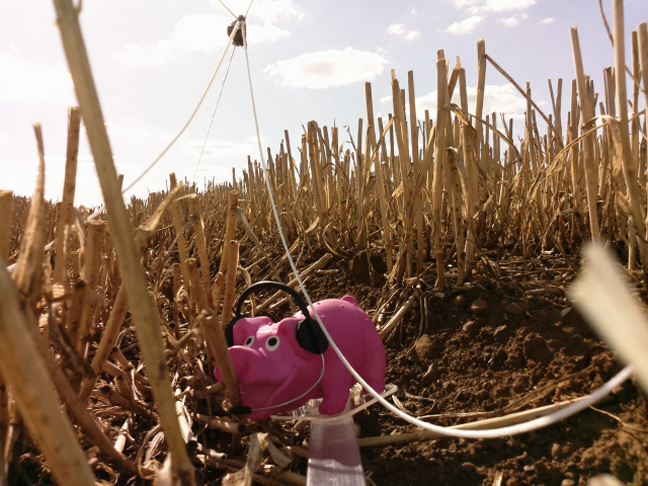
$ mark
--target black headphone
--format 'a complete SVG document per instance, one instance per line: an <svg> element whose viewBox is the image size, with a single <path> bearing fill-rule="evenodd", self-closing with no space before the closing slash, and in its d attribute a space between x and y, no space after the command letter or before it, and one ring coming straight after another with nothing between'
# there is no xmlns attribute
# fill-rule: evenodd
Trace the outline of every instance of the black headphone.
<svg viewBox="0 0 648 486"><path fill-rule="evenodd" d="M312 318L308 310L308 307L298 292L292 288L282 283L271 281L261 281L247 288L240 296L237 304L235 317L227 326L225 332L226 339L229 347L234 346L234 339L233 335L234 327L239 320L248 316L242 314L242 308L245 301L251 294L259 290L266 289L274 289L283 291L290 295L297 304L304 315L305 319L297 324L296 339L302 349L314 354L322 354L327 351L329 344L317 321Z"/></svg>

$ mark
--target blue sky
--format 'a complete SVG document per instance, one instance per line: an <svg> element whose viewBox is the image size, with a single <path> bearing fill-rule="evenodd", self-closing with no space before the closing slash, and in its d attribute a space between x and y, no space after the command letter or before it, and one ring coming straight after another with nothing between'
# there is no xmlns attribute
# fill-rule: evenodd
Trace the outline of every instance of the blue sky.
<svg viewBox="0 0 648 486"><path fill-rule="evenodd" d="M598 91L602 90L601 69L613 64L613 51L601 21L597 0L413 0L409 1L365 0L255 0L248 19L249 53L263 143L275 152L288 128L295 152L305 123L314 119L321 125L350 126L355 137L357 120L365 114L364 81L372 81L376 114L385 116L390 112L391 69L395 69L402 86L406 85L408 71L413 69L419 110L434 107L436 51L443 48L453 67L458 55L466 72L470 88L477 83L477 40L485 38L487 52L522 85L531 81L535 101L550 113L547 79L563 78L567 106L573 67L569 27L578 26L586 71L594 77ZM161 151L186 122L209 81L228 39L224 28L234 19L218 0L84 0L81 21L118 169L129 184ZM43 125L47 168L47 198L59 199L63 182L68 107L76 102L58 34L53 5L44 1L25 0L0 4L0 188L27 195L33 191L37 166L36 146L31 125L37 122ZM235 53L229 75L196 176L196 181L231 179L233 167L240 176L249 155L258 156L243 51L239 47ZM222 82L225 65L190 128L160 163L132 192L141 196L164 187L169 171L192 180ZM519 120L523 115L525 102L490 65L487 72L486 109L502 111ZM76 203L100 204L101 198L87 141L82 133ZM626 29L628 33L648 18L648 0L625 0ZM245 13L249 0L222 0L236 14ZM603 0L611 23L612 1Z"/></svg>

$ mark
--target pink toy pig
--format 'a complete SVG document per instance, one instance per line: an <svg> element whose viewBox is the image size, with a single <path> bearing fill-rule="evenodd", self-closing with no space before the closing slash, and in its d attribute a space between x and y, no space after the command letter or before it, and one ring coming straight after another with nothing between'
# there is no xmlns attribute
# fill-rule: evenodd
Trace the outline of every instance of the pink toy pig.
<svg viewBox="0 0 648 486"><path fill-rule="evenodd" d="M348 399L350 389L356 382L327 342L316 322L311 319L305 304L299 307L303 310L275 324L269 317L240 317L240 301L237 316L227 329L230 352L241 393L242 406L234 413L249 413L249 419L262 420L274 414L296 409L314 398L324 398L318 410L321 414L334 415L344 411ZM385 387L386 357L384 346L374 324L365 312L358 307L356 299L350 296L339 299L332 299L316 302L314 306L332 339L352 366L376 391L383 392ZM217 367L214 375L222 382L221 372ZM295 291L289 293L295 297Z"/></svg>

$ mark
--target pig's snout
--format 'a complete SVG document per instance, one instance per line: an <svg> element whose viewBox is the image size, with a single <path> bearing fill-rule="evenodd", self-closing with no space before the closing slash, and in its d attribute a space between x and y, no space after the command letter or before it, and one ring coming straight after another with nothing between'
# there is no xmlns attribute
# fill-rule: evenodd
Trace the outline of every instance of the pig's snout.
<svg viewBox="0 0 648 486"><path fill-rule="evenodd" d="M282 379L277 376L276 370L273 371L272 364L268 362L267 358L254 349L239 345L228 348L229 350L236 376L239 382L245 384L256 384L263 385L273 383ZM220 369L215 377L220 378Z"/></svg>
<svg viewBox="0 0 648 486"><path fill-rule="evenodd" d="M254 353L248 348L237 346L229 348L229 350L233 365L235 374L239 381L244 381L244 379L248 373L250 368L250 361L252 357L247 355ZM223 382L222 370L217 366L214 371L215 376L219 382Z"/></svg>
<svg viewBox="0 0 648 486"><path fill-rule="evenodd" d="M247 347L238 346L234 346L228 349L233 363L236 376L239 380L243 380L250 372L251 366L251 362L260 358L257 352Z"/></svg>

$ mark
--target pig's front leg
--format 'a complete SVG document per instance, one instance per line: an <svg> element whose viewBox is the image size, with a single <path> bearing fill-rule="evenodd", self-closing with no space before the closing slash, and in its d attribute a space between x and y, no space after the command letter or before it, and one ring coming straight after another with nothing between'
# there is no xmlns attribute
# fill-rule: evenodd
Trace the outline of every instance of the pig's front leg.
<svg viewBox="0 0 648 486"><path fill-rule="evenodd" d="M323 415L335 415L343 412L346 406L349 396L349 389L339 385L337 386L332 386L324 387L324 397L322 402L319 407L319 413Z"/></svg>

